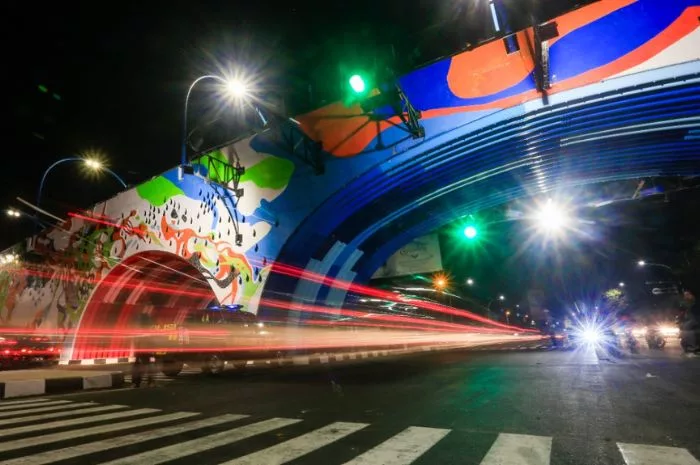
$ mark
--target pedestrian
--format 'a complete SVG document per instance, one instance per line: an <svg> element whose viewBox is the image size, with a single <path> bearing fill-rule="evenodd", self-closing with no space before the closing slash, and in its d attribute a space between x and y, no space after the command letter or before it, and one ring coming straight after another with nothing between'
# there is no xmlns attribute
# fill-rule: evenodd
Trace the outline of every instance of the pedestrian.
<svg viewBox="0 0 700 465"><path fill-rule="evenodd" d="M150 335L146 334L137 334L134 338L134 351L135 359L132 368L132 379L133 387L138 388L141 384L145 373L146 381L149 387L154 387L155 356L150 350ZM138 315L137 324L139 330L148 330L154 325L150 314L145 307Z"/></svg>
<svg viewBox="0 0 700 465"><path fill-rule="evenodd" d="M695 293L687 288L683 295L683 305L685 310L683 315L680 320L681 344L687 352L697 352L700 348L700 342L698 333L700 333L700 304L697 300Z"/></svg>

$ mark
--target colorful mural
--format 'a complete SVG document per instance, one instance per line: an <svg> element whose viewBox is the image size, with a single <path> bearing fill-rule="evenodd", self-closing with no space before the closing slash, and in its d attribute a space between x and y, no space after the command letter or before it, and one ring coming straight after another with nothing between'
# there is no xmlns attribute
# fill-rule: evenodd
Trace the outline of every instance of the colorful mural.
<svg viewBox="0 0 700 465"><path fill-rule="evenodd" d="M222 304L240 303L254 311L271 264L264 245L274 226L266 207L284 192L294 171L294 164L287 160L253 150L248 140L219 150L209 156L227 163L234 159L247 168L237 184L244 194L237 203L230 187L209 180L208 163L193 162L198 175L188 175L179 181L177 169L159 175L84 212L74 213L60 226L47 230L4 254L14 258L0 263L0 318L3 327L18 327L65 332L75 329L95 288L103 283L117 264L145 252L159 251L179 256L194 266L208 283L217 301ZM242 245L236 245L235 237L238 232L242 237Z"/></svg>
<svg viewBox="0 0 700 465"><path fill-rule="evenodd" d="M0 319L1 325L71 334L86 320L85 314L137 303L144 288L135 283L138 270L118 271L119 265L132 266L136 258L166 254L192 265L171 270L174 276L193 268L219 304L242 304L258 313L263 292L288 295L291 299L341 305L350 282L367 280L395 250L475 207L489 207L538 190L557 179L573 179L572 173L589 173L593 181L621 173L621 160L639 162L633 173L690 173L688 161L700 158L699 141L677 130L660 145L623 129L628 125L654 125L655 130L676 127L678 118L697 118L700 65L700 0L604 0L557 18L558 36L548 42L550 89L537 90L532 29L516 33L519 50L509 54L501 38L418 70L399 80L413 105L421 111L425 137L413 140L396 122L374 122L357 108L333 104L297 118L311 139L322 142L325 174L319 176L269 131L217 150L195 163L194 173L181 176L178 169L170 170L85 211L72 213L62 225L43 232L0 255ZM270 275L272 264L280 262L299 272L284 276ZM236 187L225 173L237 164L245 168ZM619 129L624 137L635 137L633 143L616 133L604 146L585 146ZM298 275L327 277L334 286L323 280L301 282Z"/></svg>

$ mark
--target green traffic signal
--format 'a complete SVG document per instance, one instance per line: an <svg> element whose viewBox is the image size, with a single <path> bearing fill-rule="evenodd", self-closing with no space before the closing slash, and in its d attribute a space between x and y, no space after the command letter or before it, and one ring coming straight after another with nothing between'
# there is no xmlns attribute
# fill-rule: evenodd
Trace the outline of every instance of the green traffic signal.
<svg viewBox="0 0 700 465"><path fill-rule="evenodd" d="M469 225L465 227L463 232L465 237L470 240L475 239L478 235L478 231L476 227L472 225Z"/></svg>
<svg viewBox="0 0 700 465"><path fill-rule="evenodd" d="M362 76L358 74L353 74L349 79L349 83L351 88L355 93L360 94L365 92L367 87L365 80Z"/></svg>

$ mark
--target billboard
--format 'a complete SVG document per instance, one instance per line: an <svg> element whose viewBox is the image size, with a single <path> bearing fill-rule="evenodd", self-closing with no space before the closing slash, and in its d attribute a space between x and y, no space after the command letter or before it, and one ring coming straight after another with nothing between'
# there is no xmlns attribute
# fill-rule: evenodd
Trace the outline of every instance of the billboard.
<svg viewBox="0 0 700 465"><path fill-rule="evenodd" d="M400 276L423 273L430 273L442 270L442 264L438 234L431 234L415 239L403 247L393 254L382 267L378 269L372 277L372 279L393 277Z"/></svg>

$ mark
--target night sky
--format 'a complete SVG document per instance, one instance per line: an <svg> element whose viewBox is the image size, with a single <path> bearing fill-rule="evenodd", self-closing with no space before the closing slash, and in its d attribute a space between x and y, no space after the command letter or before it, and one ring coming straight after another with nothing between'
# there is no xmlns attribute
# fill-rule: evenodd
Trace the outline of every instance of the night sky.
<svg viewBox="0 0 700 465"><path fill-rule="evenodd" d="M10 126L5 131L2 207L17 206L16 195L34 202L42 171L54 161L64 157L97 153L131 185L176 165L179 159L183 100L188 85L196 76L240 65L266 76L266 88L283 96L290 114L306 111L338 97L336 76L339 64L385 61L401 73L491 36L491 20L484 1L357 1L351 2L301 2L83 1L39 3L8 0L1 5L5 52L5 106ZM667 239L680 230L698 231L698 226L680 226L678 212L697 206L697 197L691 202L684 200L659 206L650 201L633 207L613 207L603 215L620 223L605 226L605 241L587 241L576 253L598 257L590 263L617 263L652 247L662 259L677 260L682 253L676 241ZM42 206L58 216L106 198L120 190L112 178L85 180L77 165L66 164L54 171L45 185ZM522 276L546 264L525 255L513 259L512 243L480 257L480 274L501 282L507 274ZM221 144L228 137L226 117L214 119L210 92L193 94L189 126L200 126L203 147ZM522 27L535 17L544 20L571 8L578 2L557 0L512 0L508 2L510 19ZM4 218L0 246L5 247L34 231L30 221ZM461 257L458 247L447 246L446 255ZM503 234L511 238L514 225L503 224ZM526 278L507 279L516 288ZM611 276L621 274L610 264ZM472 263L462 256L458 263Z"/></svg>

